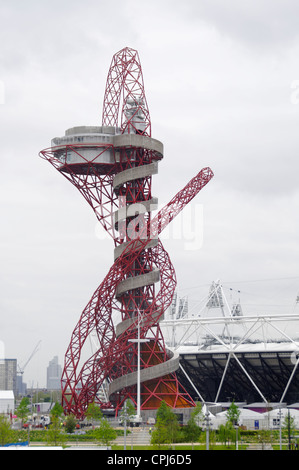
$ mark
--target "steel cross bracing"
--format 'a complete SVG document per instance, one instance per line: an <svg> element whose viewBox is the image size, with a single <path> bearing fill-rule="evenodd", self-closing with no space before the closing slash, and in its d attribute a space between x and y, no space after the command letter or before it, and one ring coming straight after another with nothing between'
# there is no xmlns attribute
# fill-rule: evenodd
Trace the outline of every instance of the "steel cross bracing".
<svg viewBox="0 0 299 470"><path fill-rule="evenodd" d="M105 90L103 112L102 119L103 125L118 127L119 115L121 113L121 128L122 132L128 131L129 133L139 131L138 125L142 117L144 135L151 135L151 125L150 116L145 95L142 71L139 57L137 51L130 48L125 48L113 56L108 76ZM128 119L128 113L130 113L130 117Z"/></svg>
<svg viewBox="0 0 299 470"><path fill-rule="evenodd" d="M203 168L153 219L151 213L157 206L157 199L152 196L152 176L157 173L158 163L163 156L160 143L151 138L151 124L145 96L140 61L136 51L126 48L113 57L107 81L103 110L103 129L115 128L113 143L92 143L92 158L90 152L91 144L71 144L56 146L41 152L41 156L47 160L78 188L93 209L99 221L115 243L114 263L84 310L72 334L69 346L66 352L62 381L62 398L65 411L82 417L89 404L95 401L103 407L114 406L117 412L123 405L125 399L130 398L136 405L137 361L137 345L129 341L137 338L138 313L141 317L140 338L149 340L141 346L141 409L157 409L162 399L177 408L194 406L194 402L184 388L179 383L175 372L179 366L178 356L167 351L159 323L160 318L171 303L176 285L175 269L159 238L159 234L211 179L214 173L208 168ZM97 336L98 350L82 364L82 349L91 333ZM109 401L100 399L99 392L102 387L106 387ZM116 313L120 314L121 322L115 326L113 319ZM109 164L104 162L107 152L113 156ZM161 286L157 292L156 285L159 280ZM117 127L120 113L121 125Z"/></svg>
<svg viewBox="0 0 299 470"><path fill-rule="evenodd" d="M287 398L290 403L298 400L298 386L299 344L293 335L297 333L298 327L298 314L293 313L280 315L265 314L234 316L229 306L223 290L220 284L216 283L207 300L207 306L217 293L219 303L217 305L223 316L210 316L201 309L200 316L175 320L165 319L160 325L167 344L180 356L181 362L180 366L184 373L179 375L187 390L191 390L188 380L204 396L203 401L207 400L215 402L226 400L228 396L233 396L236 401L256 401L261 400L265 402L276 401L281 403ZM290 332L285 331L287 324ZM277 337L281 340L270 339Z"/></svg>

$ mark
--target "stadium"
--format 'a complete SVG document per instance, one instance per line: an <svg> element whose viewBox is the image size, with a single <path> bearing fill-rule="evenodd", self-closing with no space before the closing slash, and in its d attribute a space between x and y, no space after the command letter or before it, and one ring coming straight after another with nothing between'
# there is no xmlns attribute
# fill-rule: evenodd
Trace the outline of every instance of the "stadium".
<svg viewBox="0 0 299 470"><path fill-rule="evenodd" d="M201 312L192 316L188 314L187 300L174 298L173 305L161 325L168 347L179 355L180 359L179 379L193 398L208 403L238 402L247 403L281 403L289 405L299 403L299 341L296 337L299 330L298 323L299 317L295 310L287 314L260 314L244 315L240 303L236 302L230 305L220 281L212 283L208 296L203 301Z"/></svg>

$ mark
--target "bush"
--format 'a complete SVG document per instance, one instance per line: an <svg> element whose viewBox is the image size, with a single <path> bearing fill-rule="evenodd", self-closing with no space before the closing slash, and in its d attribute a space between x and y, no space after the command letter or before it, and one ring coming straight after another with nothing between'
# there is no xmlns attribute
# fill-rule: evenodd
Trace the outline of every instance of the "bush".
<svg viewBox="0 0 299 470"><path fill-rule="evenodd" d="M171 447L171 443L178 442L180 432L179 431L179 426L176 414L172 410L166 403L165 401L162 401L160 406L157 412L156 418L156 422L151 438L151 444L158 448L162 446L165 448Z"/></svg>

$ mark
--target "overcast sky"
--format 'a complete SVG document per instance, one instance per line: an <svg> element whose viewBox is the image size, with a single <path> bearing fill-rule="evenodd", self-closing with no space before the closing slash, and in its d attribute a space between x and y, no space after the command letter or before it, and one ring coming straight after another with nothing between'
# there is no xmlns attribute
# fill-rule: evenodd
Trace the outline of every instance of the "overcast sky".
<svg viewBox="0 0 299 470"><path fill-rule="evenodd" d="M164 243L176 268L179 294L189 296L190 305L196 314L196 302L207 292L212 281L220 278L231 296L238 291L245 313L290 311L299 291L298 245L299 227L298 143L299 113L299 3L295 0L188 0L114 1L42 0L0 0L0 100L1 156L0 213L1 218L0 341L4 344L6 357L17 357L21 365L25 362L40 339L41 347L26 369L24 377L28 384L46 386L46 365L57 354L61 364L73 329L90 298L113 262L113 242L103 237L92 211L78 191L46 162L38 157L39 151L50 146L52 137L63 135L66 129L78 125L101 125L102 103L108 70L113 54L127 46L138 50L142 64L146 93L152 119L152 135L164 143L164 159L159 166L159 175L153 178L153 194L164 204L203 167L210 165L216 176L195 199L186 214L180 237L180 226L164 235ZM204 215L201 228L188 222L190 214Z"/></svg>

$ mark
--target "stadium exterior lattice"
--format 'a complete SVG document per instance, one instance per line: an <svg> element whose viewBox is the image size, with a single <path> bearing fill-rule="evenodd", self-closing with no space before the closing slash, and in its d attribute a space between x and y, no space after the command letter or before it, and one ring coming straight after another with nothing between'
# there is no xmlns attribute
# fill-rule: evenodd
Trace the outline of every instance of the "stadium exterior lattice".
<svg viewBox="0 0 299 470"><path fill-rule="evenodd" d="M193 398L205 402L216 403L233 401L250 403L257 402L271 402L293 404L299 402L299 341L294 337L298 328L298 314L293 313L281 315L243 315L241 306L236 304L233 308L229 306L220 282L215 282L212 286L205 307L205 312L196 317L183 316L174 319L172 314L163 321L163 330L169 346L179 355L180 359L179 379Z"/></svg>

